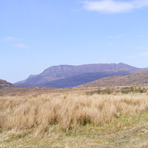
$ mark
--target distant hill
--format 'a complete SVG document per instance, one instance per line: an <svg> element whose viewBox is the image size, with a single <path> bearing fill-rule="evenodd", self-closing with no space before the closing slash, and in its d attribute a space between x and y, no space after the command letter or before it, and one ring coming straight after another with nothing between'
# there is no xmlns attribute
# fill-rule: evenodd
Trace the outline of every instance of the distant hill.
<svg viewBox="0 0 148 148"><path fill-rule="evenodd" d="M4 80L0 80L0 89L3 88L7 88L14 87L12 84Z"/></svg>
<svg viewBox="0 0 148 148"><path fill-rule="evenodd" d="M87 83L83 85L77 86L80 87L100 87L115 86L148 86L148 71L141 71L143 72L139 72L126 76L117 76L109 77L101 79L91 82Z"/></svg>
<svg viewBox="0 0 148 148"><path fill-rule="evenodd" d="M90 64L77 66L67 65L63 65L50 67L45 70L41 73L37 75L33 75L29 76L26 80L19 82L14 85L19 86L31 86L29 85L35 86L39 86L54 87L58 88L65 87L73 87L92 81L105 77L107 77L117 75L127 75L141 70L142 69L138 68L122 63L117 64L113 63L114 64Z"/></svg>

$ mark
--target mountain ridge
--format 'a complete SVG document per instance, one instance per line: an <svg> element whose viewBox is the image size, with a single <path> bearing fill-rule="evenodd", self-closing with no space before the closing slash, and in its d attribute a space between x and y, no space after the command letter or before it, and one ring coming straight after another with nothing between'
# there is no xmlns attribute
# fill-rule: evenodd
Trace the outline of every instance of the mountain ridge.
<svg viewBox="0 0 148 148"><path fill-rule="evenodd" d="M52 86L51 84L50 87L54 87L54 83L53 84L54 80L56 84L55 85L57 85L58 81L64 83L64 81L61 79L66 79L65 84L63 87L73 87L71 86L67 86L66 84L67 78L78 76L84 74L89 73L91 78L92 73L97 73L102 72L106 73L115 71L113 72L125 71L129 73L127 74L130 74L141 70L140 68L136 68L136 67L121 63L115 64L117 63L104 64L100 63L102 64L89 64L73 66L74 65L63 65L53 66L46 69L44 71L37 75L33 75L29 76L26 80L21 81L15 84L15 85L19 86L23 85L25 86L29 85L38 86L44 86L48 87L48 83L52 82ZM86 81L86 82L90 82L87 80L89 79L87 76ZM70 79L68 80L70 81L74 78ZM90 79L93 81L96 79ZM110 76L109 74L108 76Z"/></svg>
<svg viewBox="0 0 148 148"><path fill-rule="evenodd" d="M69 77L57 80L52 81L45 83L44 84L45 87L53 87L54 85L54 88L68 88L75 87L81 84L85 84L85 83L93 81L99 79L104 78L110 76L121 76L128 75L131 73L127 71L106 71L104 72L100 72L90 73L86 73L82 74Z"/></svg>

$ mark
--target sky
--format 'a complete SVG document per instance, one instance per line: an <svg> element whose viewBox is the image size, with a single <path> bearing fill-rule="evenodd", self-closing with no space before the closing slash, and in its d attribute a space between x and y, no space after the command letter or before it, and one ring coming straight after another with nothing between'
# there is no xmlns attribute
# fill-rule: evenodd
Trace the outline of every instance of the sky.
<svg viewBox="0 0 148 148"><path fill-rule="evenodd" d="M26 79L30 74L38 74L48 67L56 65L76 65L98 63L125 63L133 66L142 68L144 67L148 67L148 0L0 0L0 79L4 79L12 83Z"/></svg>

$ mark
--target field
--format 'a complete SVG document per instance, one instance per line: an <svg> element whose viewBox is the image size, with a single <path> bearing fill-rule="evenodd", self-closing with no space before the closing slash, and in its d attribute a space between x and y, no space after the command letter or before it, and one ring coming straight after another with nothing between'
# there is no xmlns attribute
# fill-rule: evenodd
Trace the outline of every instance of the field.
<svg viewBox="0 0 148 148"><path fill-rule="evenodd" d="M148 89L145 87L118 87L116 88L90 88L84 89L80 88L72 89L42 89L38 88L26 89L16 89L0 91L0 148L78 148L113 148L117 147L126 148L144 148L148 147Z"/></svg>

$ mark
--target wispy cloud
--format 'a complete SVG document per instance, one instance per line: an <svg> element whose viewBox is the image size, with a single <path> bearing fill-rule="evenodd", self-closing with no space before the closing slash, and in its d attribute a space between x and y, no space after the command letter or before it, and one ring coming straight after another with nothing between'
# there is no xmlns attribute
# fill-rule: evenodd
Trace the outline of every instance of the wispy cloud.
<svg viewBox="0 0 148 148"><path fill-rule="evenodd" d="M136 55L129 55L125 57L127 59L134 60L140 57Z"/></svg>
<svg viewBox="0 0 148 148"><path fill-rule="evenodd" d="M122 13L131 11L135 9L146 7L148 7L148 0L134 0L128 1L124 2L126 1L110 0L103 0L91 1L87 0L83 2L83 5L84 9L91 11L95 11L105 13Z"/></svg>
<svg viewBox="0 0 148 148"><path fill-rule="evenodd" d="M24 44L20 43L18 44L16 44L15 47L22 48L30 48L30 47Z"/></svg>
<svg viewBox="0 0 148 148"><path fill-rule="evenodd" d="M19 39L11 36L4 38L4 41L8 42L19 41Z"/></svg>
<svg viewBox="0 0 148 148"><path fill-rule="evenodd" d="M143 46L139 46L139 49L142 51L148 51L148 46L141 45Z"/></svg>
<svg viewBox="0 0 148 148"><path fill-rule="evenodd" d="M140 38L144 38L146 36L142 34L141 34L137 36Z"/></svg>
<svg viewBox="0 0 148 148"><path fill-rule="evenodd" d="M126 35L124 34L119 34L115 35L109 35L108 38L115 39L119 39L124 37Z"/></svg>
<svg viewBox="0 0 148 148"><path fill-rule="evenodd" d="M141 52L136 55L130 55L126 56L127 59L131 59L132 60L140 58L147 59L148 57L148 51L144 52Z"/></svg>
<svg viewBox="0 0 148 148"><path fill-rule="evenodd" d="M148 57L148 52L142 52L144 53L140 53L140 56L144 57Z"/></svg>

